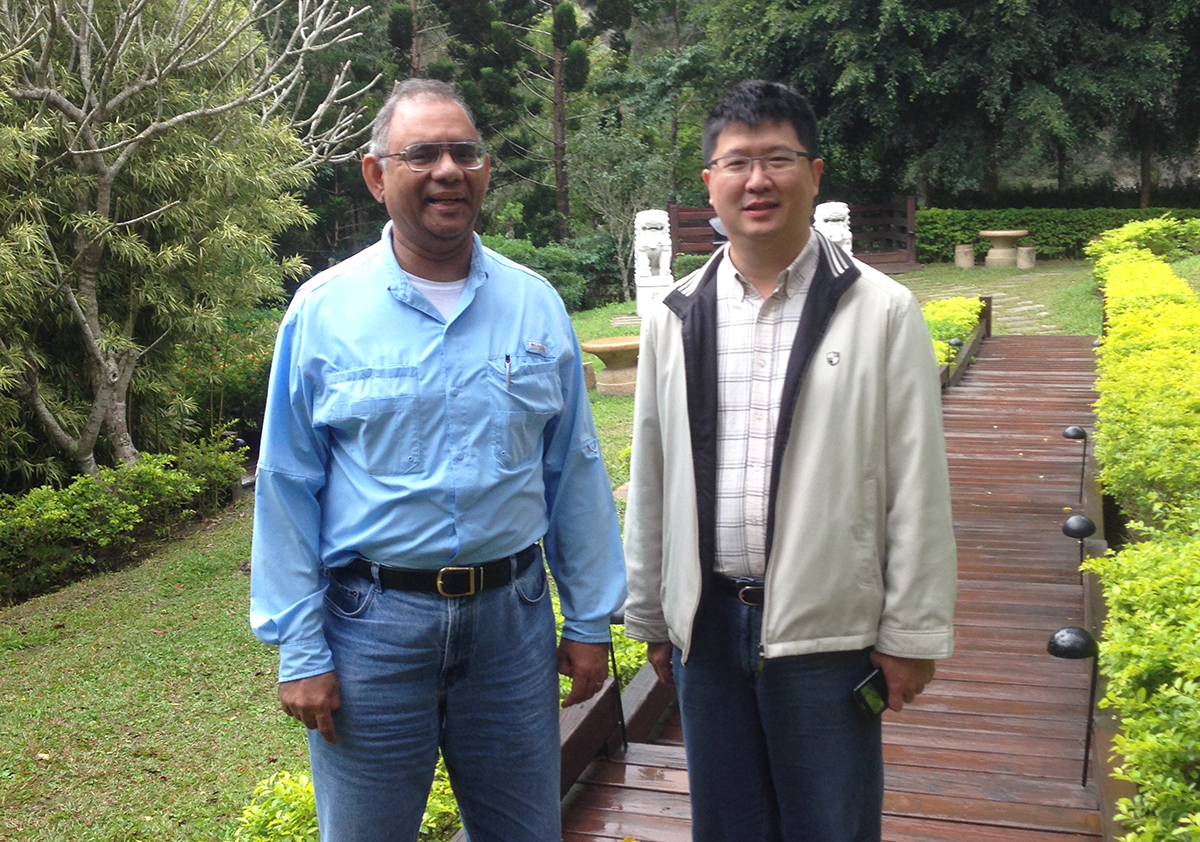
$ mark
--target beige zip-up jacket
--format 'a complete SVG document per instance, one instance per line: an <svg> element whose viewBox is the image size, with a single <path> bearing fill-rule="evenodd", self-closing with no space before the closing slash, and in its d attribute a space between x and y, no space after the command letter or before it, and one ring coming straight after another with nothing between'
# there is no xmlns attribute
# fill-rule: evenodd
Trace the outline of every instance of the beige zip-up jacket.
<svg viewBox="0 0 1200 842"><path fill-rule="evenodd" d="M820 246L820 260L789 361L773 464L762 651L766 658L875 646L881 653L914 658L949 658L953 647L952 617L956 593L956 559L940 401L940 383L930 338L916 300L906 288L877 271L850 258L814 231ZM713 564L716 448L715 261L722 259L723 249L701 269L679 282L644 318L641 334L625 544L629 596L625 612L626 633L633 639L674 642L688 659L695 616Z"/></svg>

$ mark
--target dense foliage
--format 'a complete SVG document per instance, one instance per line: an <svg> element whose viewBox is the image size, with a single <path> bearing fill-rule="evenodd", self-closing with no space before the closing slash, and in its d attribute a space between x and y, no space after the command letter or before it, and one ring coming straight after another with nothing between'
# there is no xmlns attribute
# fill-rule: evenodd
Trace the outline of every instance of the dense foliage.
<svg viewBox="0 0 1200 842"><path fill-rule="evenodd" d="M20 496L0 495L0 599L11 604L103 570L112 569L137 557L138 539L163 536L194 514L208 514L227 504L242 474L241 455L226 437L209 444L185 444L177 456L147 455L134 465L100 469L97 476L81 475L63 489L45 485Z"/></svg>
<svg viewBox="0 0 1200 842"><path fill-rule="evenodd" d="M342 154L355 115L344 75L333 74L326 99L297 104L309 56L354 37L355 10L343 11L331 0L301 3L285 20L259 0L178 5L167 0L82 6L61 0L16 0L0 10L0 119L6 142L0 157L0 248L13 260L0 260L0 414L5 439L16 438L33 450L33 459L1 451L0 476L63 478L69 471L96 475L102 463L136 463L142 448L163 449L143 435L146 419L194 438L194 414L179 363L194 349L222 342L228 319L281 294L284 280L303 273L300 260L276 258L273 237L311 218L296 195L309 181L309 166Z"/></svg>
<svg viewBox="0 0 1200 842"><path fill-rule="evenodd" d="M1137 784L1137 796L1119 802L1119 814L1130 829L1126 842L1160 842L1200 836L1200 536L1200 468L1194 456L1200 446L1200 299L1161 257L1200 253L1200 223L1167 218L1133 223L1106 234L1088 248L1105 294L1107 329L1100 356L1095 447L1105 491L1117 500L1139 542L1087 563L1101 578L1108 607L1100 658L1109 688L1104 703L1120 712L1122 732L1115 745L1122 759L1118 775Z"/></svg>

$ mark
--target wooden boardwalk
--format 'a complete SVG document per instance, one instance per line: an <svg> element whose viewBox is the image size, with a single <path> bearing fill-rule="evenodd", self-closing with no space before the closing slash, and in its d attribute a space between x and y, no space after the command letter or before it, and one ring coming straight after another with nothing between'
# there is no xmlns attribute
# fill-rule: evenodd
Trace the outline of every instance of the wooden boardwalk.
<svg viewBox="0 0 1200 842"><path fill-rule="evenodd" d="M1092 429L1094 358L1089 337L1002 337L988 338L961 383L947 390L943 400L959 561L956 656L939 664L938 677L920 698L899 715L884 715L885 787L884 839L892 842L1081 842L1100 839L1099 796L1094 781L1080 787L1089 676L1089 663L1056 660L1045 652L1049 636L1061 626L1082 625L1083 593L1078 572L1079 546L1061 533L1062 524L1079 497L1081 446L1062 437L1062 430L1073 423ZM624 754L593 762L564 801L564 841L569 842L634 839L640 842L686 842L690 839L687 777L677 716L669 713L650 741L631 743Z"/></svg>

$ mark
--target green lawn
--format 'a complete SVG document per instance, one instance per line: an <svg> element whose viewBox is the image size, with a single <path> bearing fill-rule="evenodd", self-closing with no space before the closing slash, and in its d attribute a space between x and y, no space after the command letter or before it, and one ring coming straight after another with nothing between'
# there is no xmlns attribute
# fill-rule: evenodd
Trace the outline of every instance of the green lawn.
<svg viewBox="0 0 1200 842"><path fill-rule="evenodd" d="M276 655L253 639L247 621L248 577L238 566L248 558L252 507L249 498L154 553L138 566L76 584L64 590L0 612L0 804L0 839L50 842L218 840L247 799L255 782L276 768L305 769L307 757L303 732L278 712L275 693Z"/></svg>
<svg viewBox="0 0 1200 842"><path fill-rule="evenodd" d="M249 558L251 504L248 499L152 553L138 566L84 582L0 612L0 797L0 840L50 842L114 842L221 839L258 781L276 769L303 770L307 761L303 731L278 712L275 690L276 654L253 639L247 624L248 577L239 567ZM1085 263L1043 263L1033 273L934 266L899 278L924 299L977 294L997 294L997 331L1028 322L1038 332L1096 333L1100 312ZM633 399L592 396L592 406L613 486L628 481L628 468L620 453L629 446ZM620 304L574 316L580 339L637 333L637 326L611 325L611 316L633 314L634 304ZM1020 309L1028 298L1045 311Z"/></svg>
<svg viewBox="0 0 1200 842"><path fill-rule="evenodd" d="M963 295L989 295L993 297L993 331L998 334L1051 335L1098 335L1101 325L1101 305L1088 261L1039 261L1034 270L978 267L967 270L958 269L954 264L931 264L911 273L897 276L897 280L908 286L921 301Z"/></svg>

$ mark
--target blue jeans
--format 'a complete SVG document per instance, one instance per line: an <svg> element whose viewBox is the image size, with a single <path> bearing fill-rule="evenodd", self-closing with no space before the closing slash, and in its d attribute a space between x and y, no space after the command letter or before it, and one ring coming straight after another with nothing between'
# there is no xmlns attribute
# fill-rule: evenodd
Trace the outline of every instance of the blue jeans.
<svg viewBox="0 0 1200 842"><path fill-rule="evenodd" d="M400 842L417 838L440 747L467 833L472 842L555 841L560 839L558 692L554 620L545 571L539 559L507 586L452 600L433 594L380 589L378 581L343 570L326 571L329 584L324 606L324 630L341 684L341 707L333 716L338 742L331 746L314 730L309 732L309 748L322 842Z"/></svg>
<svg viewBox="0 0 1200 842"><path fill-rule="evenodd" d="M745 606L735 595L715 591L705 597L697 616L689 662L682 665L678 648L674 653L674 666L688 763L693 842L880 842L883 777L880 719L863 716L852 700L852 688L872 670L868 650L795 656L766 660L759 669L762 608Z"/></svg>

